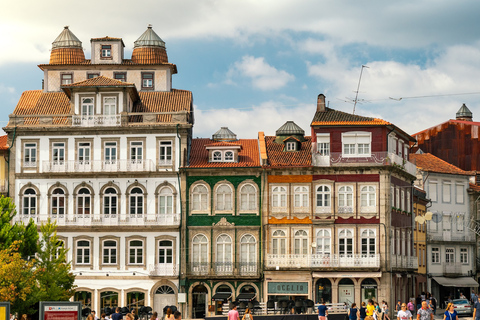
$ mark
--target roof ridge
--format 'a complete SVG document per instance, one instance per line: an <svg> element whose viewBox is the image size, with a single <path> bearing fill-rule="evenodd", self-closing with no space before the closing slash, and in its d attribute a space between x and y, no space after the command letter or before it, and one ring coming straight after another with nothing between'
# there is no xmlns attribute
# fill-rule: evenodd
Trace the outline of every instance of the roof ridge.
<svg viewBox="0 0 480 320"><path fill-rule="evenodd" d="M107 84L99 84L98 82L103 80L108 81L112 84L109 85L129 86L134 85L134 83L124 82L108 77L101 75L90 79L87 79L69 84L63 85L61 86L64 87L73 87L91 85L95 86L94 85L104 86Z"/></svg>

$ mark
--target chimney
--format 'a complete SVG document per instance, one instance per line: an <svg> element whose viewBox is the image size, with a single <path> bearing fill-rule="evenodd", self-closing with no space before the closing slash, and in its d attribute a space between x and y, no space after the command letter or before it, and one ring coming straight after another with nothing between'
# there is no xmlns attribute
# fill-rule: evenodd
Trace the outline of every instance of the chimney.
<svg viewBox="0 0 480 320"><path fill-rule="evenodd" d="M326 111L325 102L325 95L321 94L319 94L317 100L317 112L324 112Z"/></svg>

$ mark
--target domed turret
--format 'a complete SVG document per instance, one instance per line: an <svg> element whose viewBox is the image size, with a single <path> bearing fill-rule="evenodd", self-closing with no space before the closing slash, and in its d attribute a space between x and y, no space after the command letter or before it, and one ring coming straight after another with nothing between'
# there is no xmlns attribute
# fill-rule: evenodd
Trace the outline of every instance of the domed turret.
<svg viewBox="0 0 480 320"><path fill-rule="evenodd" d="M456 118L457 120L472 121L473 119L473 114L468 108L465 104L463 104L456 114Z"/></svg>
<svg viewBox="0 0 480 320"><path fill-rule="evenodd" d="M85 57L82 46L82 42L70 31L68 26L65 26L64 30L60 34L55 40L52 44L52 49L50 59L50 64L76 64L81 63L85 61Z"/></svg>
<svg viewBox="0 0 480 320"><path fill-rule="evenodd" d="M147 29L134 43L134 48L132 54L132 62L143 64L157 64L168 63L168 59L166 51L165 43L153 30L150 24Z"/></svg>

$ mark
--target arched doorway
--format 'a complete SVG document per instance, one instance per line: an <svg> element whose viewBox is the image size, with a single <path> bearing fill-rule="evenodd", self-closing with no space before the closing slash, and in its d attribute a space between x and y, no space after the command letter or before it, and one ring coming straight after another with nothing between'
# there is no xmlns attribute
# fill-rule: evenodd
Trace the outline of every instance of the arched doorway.
<svg viewBox="0 0 480 320"><path fill-rule="evenodd" d="M363 280L361 284L361 288L362 302L368 302L369 299L374 299L376 300L378 296L377 282L373 279L369 278Z"/></svg>
<svg viewBox="0 0 480 320"><path fill-rule="evenodd" d="M229 300L231 300L232 294L232 289L227 285L223 284L223 285L218 286L215 291L215 293L212 297L213 302L214 300L215 308L215 315L222 315L223 311L223 304L228 303Z"/></svg>
<svg viewBox="0 0 480 320"><path fill-rule="evenodd" d="M118 292L110 291L104 291L100 293L100 308L103 309L107 307L112 308L119 306Z"/></svg>
<svg viewBox="0 0 480 320"><path fill-rule="evenodd" d="M143 292L134 291L132 292L128 292L127 295L127 305L126 305L130 310L133 308L138 316L139 308L143 306L145 306L145 293Z"/></svg>
<svg viewBox="0 0 480 320"><path fill-rule="evenodd" d="M192 295L192 318L205 318L206 312L206 303L208 291L204 285L198 285L193 288Z"/></svg>
<svg viewBox="0 0 480 320"><path fill-rule="evenodd" d="M74 301L78 301L82 303L82 308L92 308L92 293L87 291L76 291L74 295Z"/></svg>
<svg viewBox="0 0 480 320"><path fill-rule="evenodd" d="M354 284L352 280L347 278L345 278L340 280L338 287L338 302L341 303L346 303L349 307L354 301L355 303L354 288Z"/></svg>
<svg viewBox="0 0 480 320"><path fill-rule="evenodd" d="M331 281L328 279L323 278L325 279L318 279L316 283L316 303L320 303L324 302L327 303L331 303L332 301L332 290Z"/></svg>
<svg viewBox="0 0 480 320"><path fill-rule="evenodd" d="M162 285L156 289L154 296L154 310L158 312L160 316L161 315L165 306L169 306L176 305L176 297L174 289L171 286L167 285Z"/></svg>

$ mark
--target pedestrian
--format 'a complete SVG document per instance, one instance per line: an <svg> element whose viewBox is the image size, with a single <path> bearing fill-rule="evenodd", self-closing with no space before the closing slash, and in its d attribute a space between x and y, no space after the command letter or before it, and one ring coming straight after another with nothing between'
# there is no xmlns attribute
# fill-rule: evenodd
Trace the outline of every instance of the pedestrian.
<svg viewBox="0 0 480 320"><path fill-rule="evenodd" d="M417 310L418 313L418 309L419 311L421 307L422 301L421 295L418 295L415 301L416 306Z"/></svg>
<svg viewBox="0 0 480 320"><path fill-rule="evenodd" d="M326 320L326 318L328 315L328 310L325 304L325 302L322 298L322 303L318 308L318 319L321 320Z"/></svg>
<svg viewBox="0 0 480 320"><path fill-rule="evenodd" d="M228 320L239 320L239 314L237 310L237 306L234 304L232 308L228 313Z"/></svg>
<svg viewBox="0 0 480 320"><path fill-rule="evenodd" d="M445 311L443 320L457 320L457 313L455 310L454 304L453 303L449 303L447 306L446 311Z"/></svg>
<svg viewBox="0 0 480 320"><path fill-rule="evenodd" d="M96 315L96 311L92 310L91 312L92 316L93 314L94 320L99 320L99 319Z"/></svg>
<svg viewBox="0 0 480 320"><path fill-rule="evenodd" d="M433 320L433 311L428 308L426 300L421 303L421 307L417 312L417 320Z"/></svg>
<svg viewBox="0 0 480 320"><path fill-rule="evenodd" d="M433 308L433 313L435 316L436 312L437 306L437 301L433 295L432 294L430 301L431 299L431 303Z"/></svg>
<svg viewBox="0 0 480 320"><path fill-rule="evenodd" d="M375 308L373 304L373 300L371 299L368 300L367 309L366 307L367 311L366 314L367 316L371 316L373 317L374 312Z"/></svg>
<svg viewBox="0 0 480 320"><path fill-rule="evenodd" d="M357 308L356 307L356 303L352 303L351 307L348 310L348 316L349 320L357 320L357 319L359 316L359 312Z"/></svg>
<svg viewBox="0 0 480 320"><path fill-rule="evenodd" d="M415 308L415 306L413 302L413 300L415 299L411 298L407 305L407 310L409 310L412 315L413 315Z"/></svg>
<svg viewBox="0 0 480 320"><path fill-rule="evenodd" d="M158 313L157 312L153 312L152 316L151 316L150 320L158 320ZM112 320L114 320L113 317Z"/></svg>
<svg viewBox="0 0 480 320"><path fill-rule="evenodd" d="M253 320L253 317L251 313L250 308L247 307L244 314L242 318L242 320Z"/></svg>
<svg viewBox="0 0 480 320"><path fill-rule="evenodd" d="M134 318L133 314L129 313L127 313L126 316L126 320L134 320Z"/></svg>
<svg viewBox="0 0 480 320"><path fill-rule="evenodd" d="M174 319L177 320L182 320L182 317L181 312L179 312L178 310L174 312Z"/></svg>
<svg viewBox="0 0 480 320"><path fill-rule="evenodd" d="M367 318L366 311L366 304L367 303L363 302L362 301L361 306L359 310L359 316L360 320L365 320L366 316Z"/></svg>
<svg viewBox="0 0 480 320"><path fill-rule="evenodd" d="M471 295L471 299L470 299L472 303L473 304L477 303L477 295L476 295L474 290L472 290Z"/></svg>
<svg viewBox="0 0 480 320"><path fill-rule="evenodd" d="M91 313L87 316L87 320L95 320L93 315Z"/></svg>
<svg viewBox="0 0 480 320"><path fill-rule="evenodd" d="M387 320L390 320L389 315L389 309L388 304L385 300L384 302L384 306L383 311L384 318Z"/></svg>
<svg viewBox="0 0 480 320"><path fill-rule="evenodd" d="M111 317L112 320L121 320L123 319L123 315L120 313L120 309L118 306L115 310L115 313L112 314Z"/></svg>
<svg viewBox="0 0 480 320"><path fill-rule="evenodd" d="M106 313L102 313L101 316L101 320L107 320L108 319L106 315Z"/></svg>
<svg viewBox="0 0 480 320"><path fill-rule="evenodd" d="M374 312L373 316L375 320L381 320L382 318L382 311L380 307L379 306L378 302L374 302Z"/></svg>
<svg viewBox="0 0 480 320"><path fill-rule="evenodd" d="M465 294L464 296L463 292L460 292L460 294L459 298L462 299L466 299Z"/></svg>
<svg viewBox="0 0 480 320"><path fill-rule="evenodd" d="M166 313L165 320L174 320L174 316L173 315L170 307L168 307L166 311Z"/></svg>
<svg viewBox="0 0 480 320"><path fill-rule="evenodd" d="M474 305L473 314L472 319L475 320L480 320L480 294L477 298L477 300Z"/></svg>
<svg viewBox="0 0 480 320"><path fill-rule="evenodd" d="M401 305L401 300L397 300L397 303L395 309L397 312L400 311L401 311L401 307L402 303Z"/></svg>
<svg viewBox="0 0 480 320"><path fill-rule="evenodd" d="M134 308L131 312L134 317L134 320L138 320L139 318Z"/></svg>
<svg viewBox="0 0 480 320"><path fill-rule="evenodd" d="M407 305L404 303L402 304L401 305L401 310L397 312L397 320L412 320L412 316L411 312L407 309Z"/></svg>

